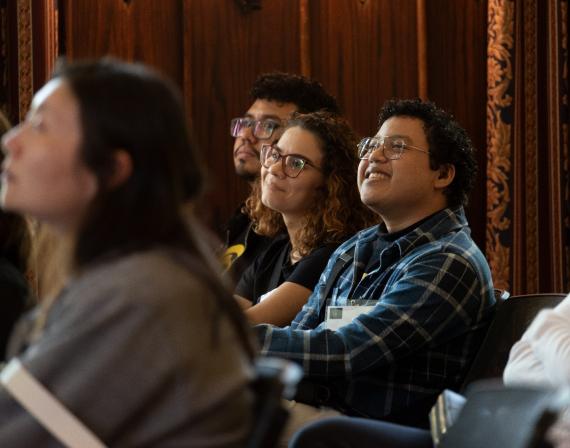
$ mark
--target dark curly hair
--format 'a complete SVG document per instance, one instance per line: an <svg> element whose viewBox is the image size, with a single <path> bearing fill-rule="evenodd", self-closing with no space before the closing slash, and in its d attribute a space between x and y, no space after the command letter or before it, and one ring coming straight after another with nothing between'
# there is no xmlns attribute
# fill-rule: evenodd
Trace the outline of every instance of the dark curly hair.
<svg viewBox="0 0 570 448"><path fill-rule="evenodd" d="M376 223L379 218L361 203L356 181L357 166L359 162L356 149L358 139L345 119L337 115L322 111L306 114L295 113L285 128L299 127L308 131L317 137L324 155L322 170L326 184L320 191L320 196L315 199L314 205L306 217L306 222L301 228L298 238L300 242L299 252L301 256L305 256L321 245L341 242L362 229ZM277 233L287 231L281 214L266 207L261 202L260 180L255 183L252 193L246 202L246 209L254 224L255 232L267 236L275 236Z"/></svg>
<svg viewBox="0 0 570 448"><path fill-rule="evenodd" d="M439 108L432 102L415 99L406 100L394 99L385 102L379 116L379 127L392 116L403 116L415 118L422 120L430 151L430 168L434 170L445 164L452 164L455 168L455 176L452 182L444 191L448 202L448 206L453 207L460 205L466 206L478 172L478 167L475 157L475 149L466 131L457 122L452 115Z"/></svg>
<svg viewBox="0 0 570 448"><path fill-rule="evenodd" d="M292 103L296 105L299 113L305 113L314 112L320 110L326 110L332 113L340 114L341 110L335 98L329 94L319 82L300 75L278 72L273 72L260 75L256 80L251 88L250 95L254 100L261 99L285 103Z"/></svg>

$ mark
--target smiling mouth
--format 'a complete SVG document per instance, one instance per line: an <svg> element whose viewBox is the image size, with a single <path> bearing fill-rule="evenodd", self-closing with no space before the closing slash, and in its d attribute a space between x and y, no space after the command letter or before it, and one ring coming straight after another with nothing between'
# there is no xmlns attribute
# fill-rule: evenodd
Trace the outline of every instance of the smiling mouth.
<svg viewBox="0 0 570 448"><path fill-rule="evenodd" d="M388 179L391 177L387 174L382 172L374 171L376 172L371 172L366 174L366 179L371 180Z"/></svg>

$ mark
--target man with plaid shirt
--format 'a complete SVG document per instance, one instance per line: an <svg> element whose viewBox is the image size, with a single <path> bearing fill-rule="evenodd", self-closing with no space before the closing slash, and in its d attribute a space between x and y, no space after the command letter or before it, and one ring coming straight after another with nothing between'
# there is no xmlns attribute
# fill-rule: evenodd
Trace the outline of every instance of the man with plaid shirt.
<svg viewBox="0 0 570 448"><path fill-rule="evenodd" d="M463 209L473 185L477 169L472 144L465 131L446 113L431 103L418 100L392 100L385 104L380 114L380 128L376 136L363 139L358 148L361 161L358 172L358 183L362 201L379 215L383 224L362 231L339 247L332 256L308 302L289 327L256 326L262 354L286 358L298 362L303 368L305 377L300 386L296 402L291 402L291 417L284 440L302 425L314 420L339 413L385 420L417 426L427 426L427 415L437 396L445 388L455 388L459 386L478 348L494 307L493 287L489 267L482 253L472 240Z"/></svg>

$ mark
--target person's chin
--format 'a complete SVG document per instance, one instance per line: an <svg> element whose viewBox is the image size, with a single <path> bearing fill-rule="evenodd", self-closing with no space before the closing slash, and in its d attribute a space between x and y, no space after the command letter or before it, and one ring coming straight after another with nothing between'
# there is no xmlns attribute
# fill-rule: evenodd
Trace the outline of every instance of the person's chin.
<svg viewBox="0 0 570 448"><path fill-rule="evenodd" d="M247 168L241 165L237 165L235 169L236 175L241 178L249 182L255 181L259 176L260 174L260 170L247 169Z"/></svg>
<svg viewBox="0 0 570 448"><path fill-rule="evenodd" d="M370 192L361 192L361 202L367 207L372 210L376 212L376 210L378 206L381 202L380 198L375 195L371 194L367 194Z"/></svg>

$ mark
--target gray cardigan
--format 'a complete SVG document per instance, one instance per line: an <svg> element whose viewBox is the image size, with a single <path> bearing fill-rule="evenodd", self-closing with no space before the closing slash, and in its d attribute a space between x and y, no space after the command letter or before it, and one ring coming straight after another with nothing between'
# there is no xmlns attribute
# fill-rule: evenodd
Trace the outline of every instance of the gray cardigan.
<svg viewBox="0 0 570 448"><path fill-rule="evenodd" d="M26 347L17 343L23 351L18 356L27 369L100 438L110 447L241 447L251 423L251 399L247 386L250 376L250 369L233 330L225 318L221 318L213 294L204 283L171 253L163 250L154 250L123 257L90 269L71 281L50 309L44 331ZM0 447L50 447L59 445L4 389L0 389Z"/></svg>

